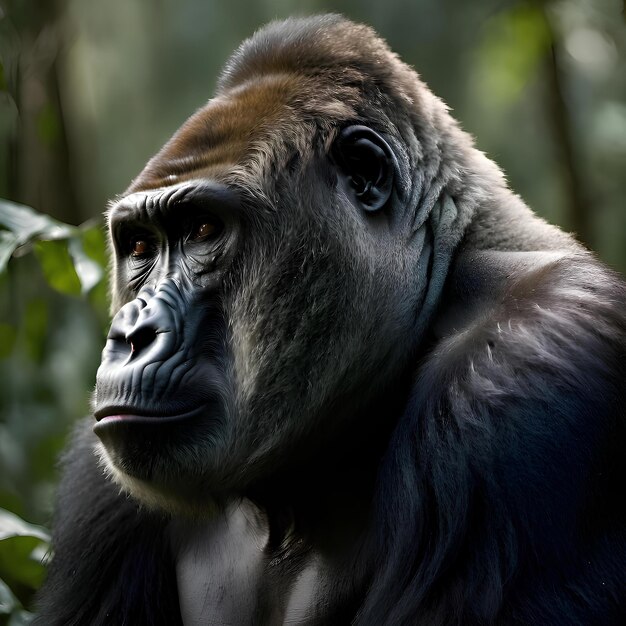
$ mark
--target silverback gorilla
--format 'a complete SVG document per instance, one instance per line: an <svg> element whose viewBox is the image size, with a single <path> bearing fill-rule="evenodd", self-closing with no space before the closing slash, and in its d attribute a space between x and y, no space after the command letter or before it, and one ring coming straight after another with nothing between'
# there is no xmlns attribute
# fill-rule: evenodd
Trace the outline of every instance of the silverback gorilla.
<svg viewBox="0 0 626 626"><path fill-rule="evenodd" d="M54 553L39 601L39 625L301 624L418 625L489 624L619 624L626 620L625 411L626 289L621 281L570 237L538 218L509 190L499 168L476 149L442 104L372 30L334 15L272 23L244 43L226 65L213 100L193 115L150 162L108 212L112 262L112 323L97 376L93 417L79 427L65 459L54 528Z"/></svg>

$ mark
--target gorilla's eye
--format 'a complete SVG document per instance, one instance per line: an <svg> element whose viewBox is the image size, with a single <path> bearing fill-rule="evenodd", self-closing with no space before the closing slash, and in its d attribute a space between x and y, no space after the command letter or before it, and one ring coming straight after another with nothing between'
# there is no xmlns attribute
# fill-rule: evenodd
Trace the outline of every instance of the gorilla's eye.
<svg viewBox="0 0 626 626"><path fill-rule="evenodd" d="M144 256L148 253L150 249L150 245L147 239L136 238L131 241L131 255L135 257L140 257Z"/></svg>
<svg viewBox="0 0 626 626"><path fill-rule="evenodd" d="M157 245L154 237L147 233L141 232L142 233L128 234L126 238L126 246L127 254L132 258L138 260L145 259L153 255Z"/></svg>
<svg viewBox="0 0 626 626"><path fill-rule="evenodd" d="M201 242L217 236L221 231L221 224L215 219L204 218L194 225L191 229L187 238L187 241L193 243Z"/></svg>

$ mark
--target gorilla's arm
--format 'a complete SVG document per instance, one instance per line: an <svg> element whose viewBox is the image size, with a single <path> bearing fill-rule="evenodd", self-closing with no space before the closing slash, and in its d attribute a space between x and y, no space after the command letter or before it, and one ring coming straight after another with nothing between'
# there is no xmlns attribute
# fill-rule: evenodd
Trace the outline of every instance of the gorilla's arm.
<svg viewBox="0 0 626 626"><path fill-rule="evenodd" d="M404 417L400 420L381 472L377 514L381 547L380 566L358 623L411 623L418 617L428 624L473 623L618 624L624 617L621 599L626 551L625 518L620 484L626 469L623 452L617 449L624 436L623 384L625 379L626 291L619 280L585 253L481 251L458 255L452 271L433 348L422 364Z"/></svg>
<svg viewBox="0 0 626 626"><path fill-rule="evenodd" d="M47 580L40 594L38 618L35 623L42 626L118 624L174 626L181 623L174 570L166 537L164 518L141 509L135 501L120 493L120 488L106 478L93 450L97 440L92 431L92 418L80 423L75 433L74 440L64 461L63 475L58 494L53 539L55 554L50 563Z"/></svg>

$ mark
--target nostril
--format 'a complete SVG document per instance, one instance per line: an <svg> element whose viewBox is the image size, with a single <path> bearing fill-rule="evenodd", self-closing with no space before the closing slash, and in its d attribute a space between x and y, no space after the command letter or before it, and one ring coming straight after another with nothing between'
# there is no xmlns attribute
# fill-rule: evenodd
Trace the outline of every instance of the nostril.
<svg viewBox="0 0 626 626"><path fill-rule="evenodd" d="M126 341L131 347L131 353L134 353L143 349L150 345L155 340L157 333L155 328L147 326L142 326L135 329L126 335Z"/></svg>

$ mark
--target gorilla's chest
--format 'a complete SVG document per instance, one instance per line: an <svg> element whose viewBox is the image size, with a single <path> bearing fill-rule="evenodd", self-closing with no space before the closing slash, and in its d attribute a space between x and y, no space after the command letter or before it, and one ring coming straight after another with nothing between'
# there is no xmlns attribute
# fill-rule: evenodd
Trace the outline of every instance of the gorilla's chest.
<svg viewBox="0 0 626 626"><path fill-rule="evenodd" d="M312 551L289 563L274 558L268 548L269 530L266 522L253 507L245 502L232 506L211 521L200 524L177 524L172 530L176 564L176 574L181 614L185 626L203 626L210 624L302 624L314 622L320 600L324 595L321 574L323 567L321 556Z"/></svg>

